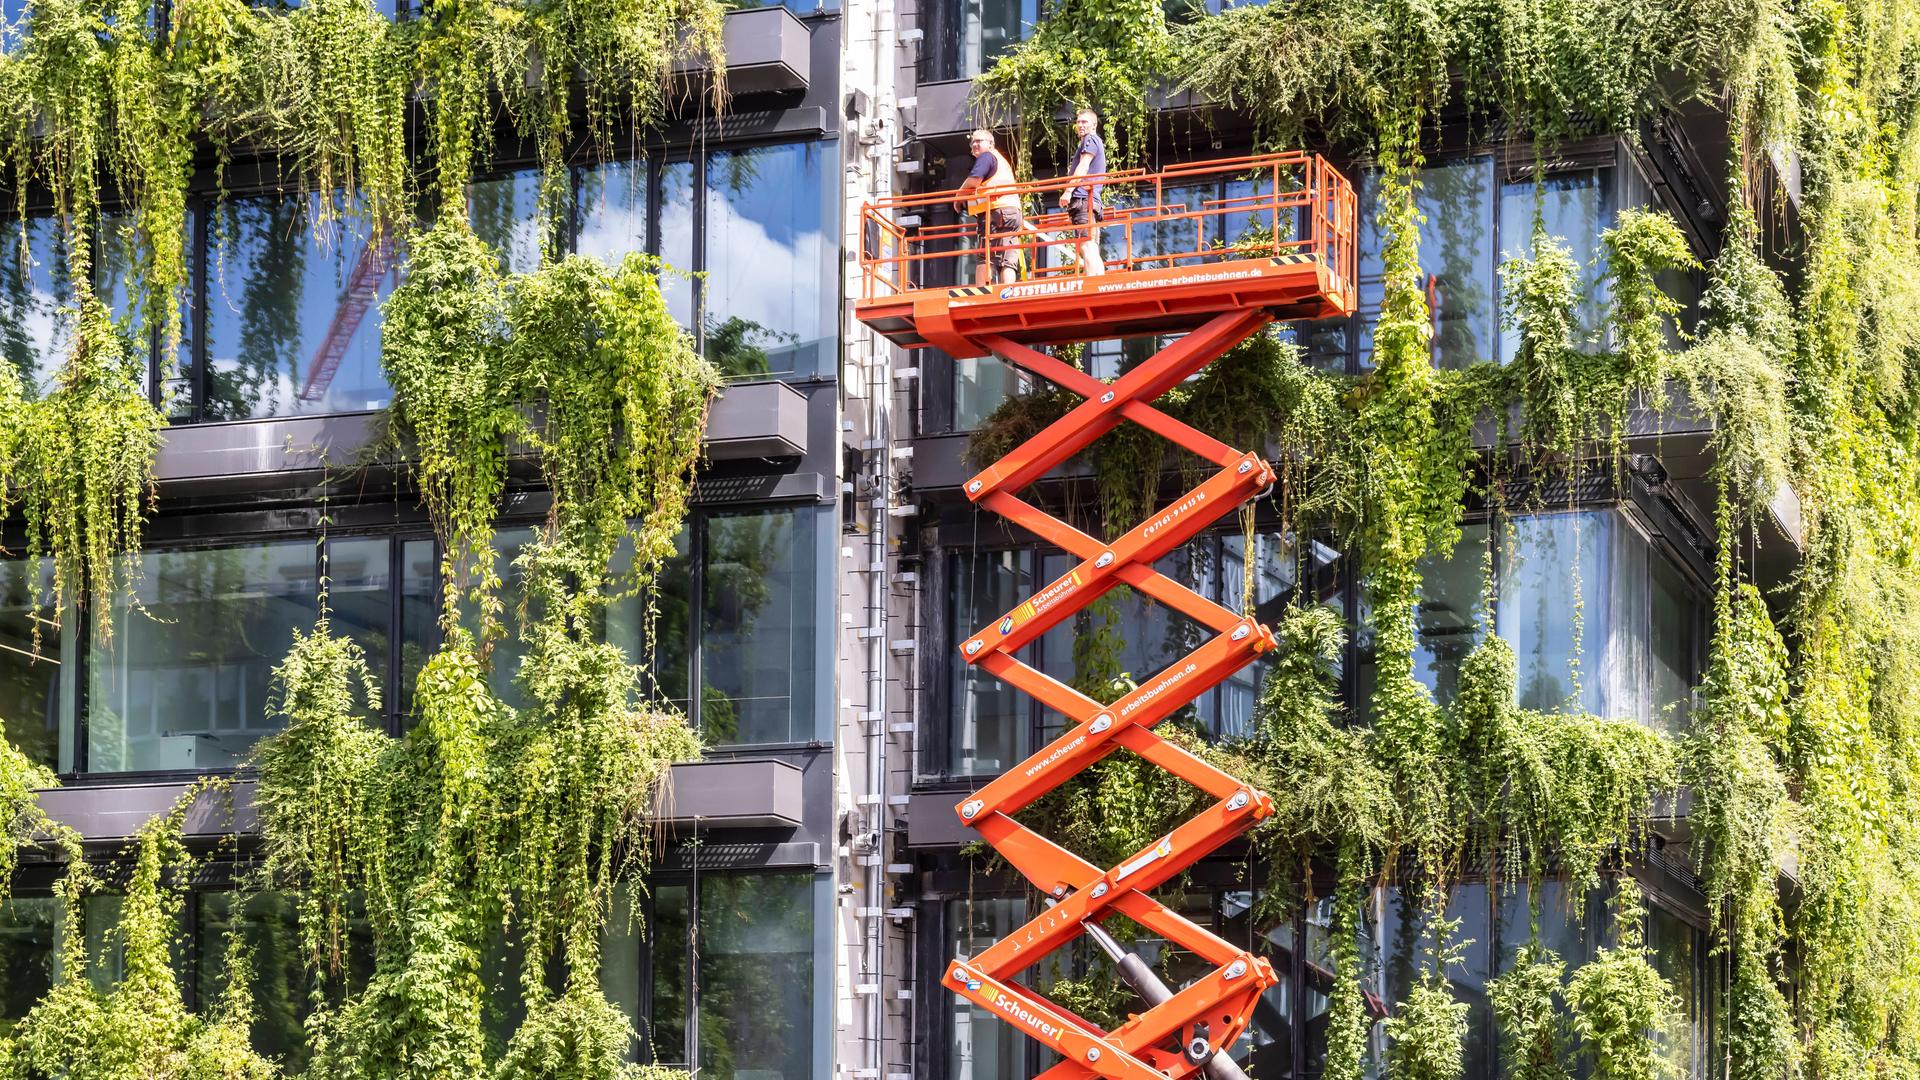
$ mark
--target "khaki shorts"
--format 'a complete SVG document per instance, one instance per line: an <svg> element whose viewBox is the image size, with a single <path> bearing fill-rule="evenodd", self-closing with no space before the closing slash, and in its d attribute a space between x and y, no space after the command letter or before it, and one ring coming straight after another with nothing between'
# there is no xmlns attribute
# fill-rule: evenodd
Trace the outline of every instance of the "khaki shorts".
<svg viewBox="0 0 1920 1080"><path fill-rule="evenodd" d="M990 265L996 269L1018 269L1020 262L1020 248L1016 234L1025 228L1024 216L1019 209L994 207L982 223L983 246L989 243L987 233L991 232L996 243L990 248Z"/></svg>

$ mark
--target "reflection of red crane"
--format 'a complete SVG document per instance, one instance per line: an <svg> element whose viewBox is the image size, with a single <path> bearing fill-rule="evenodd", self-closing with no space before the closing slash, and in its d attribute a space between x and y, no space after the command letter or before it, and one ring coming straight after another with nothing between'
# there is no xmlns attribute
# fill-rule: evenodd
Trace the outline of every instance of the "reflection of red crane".
<svg viewBox="0 0 1920 1080"><path fill-rule="evenodd" d="M350 343L378 297L380 282L395 262L397 244L391 234L383 234L380 240L363 248L348 278L326 334L313 355L308 378L298 397L304 401L315 401L322 398L342 361Z"/></svg>

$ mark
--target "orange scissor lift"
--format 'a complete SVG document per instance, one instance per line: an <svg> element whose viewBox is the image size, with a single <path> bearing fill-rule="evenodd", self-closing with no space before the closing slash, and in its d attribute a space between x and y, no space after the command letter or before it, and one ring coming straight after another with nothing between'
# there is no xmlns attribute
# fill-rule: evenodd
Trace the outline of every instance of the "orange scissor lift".
<svg viewBox="0 0 1920 1080"><path fill-rule="evenodd" d="M1270 486L1275 474L1257 452L1236 450L1153 407L1154 400L1273 321L1345 316L1355 309L1355 197L1350 183L1318 156L1292 153L1193 163L1151 173L1132 171L1087 178L1128 194L1097 228L1109 257L1104 275L1086 276L1074 262L1036 266L1079 240L1062 214L1039 215L1023 230L993 233L974 223L920 225L953 204L953 192L893 198L864 206L859 318L904 347L936 346L957 358L993 355L1086 400L967 482L968 498L1082 560L1077 566L961 645L962 656L1068 718L1069 730L959 804L957 814L1049 899L1046 911L977 956L952 961L944 985L1056 1051L1064 1059L1042 1076L1159 1080L1201 1074L1218 1080L1243 1075L1223 1051L1239 1039L1259 995L1277 980L1269 963L1180 916L1149 894L1272 812L1270 798L1155 734L1154 726L1273 647L1271 631L1153 570L1153 563ZM1016 821L1013 815L1122 747L1172 772L1217 800L1206 810L1114 868L1099 868ZM1123 582L1210 630L1212 638L1110 705L1093 700L1015 658L1016 651ZM1128 420L1210 461L1219 471L1124 534L1106 543L1033 506L1017 493ZM1103 1031L1015 979L1084 932L1109 953L1147 1007L1113 1030ZM1174 993L1099 925L1117 913L1212 964L1211 973ZM1184 334L1149 359L1108 383L1034 348L1147 334ZM1031 267L1018 284L989 284L987 254L1010 246ZM1021 201L1052 206L1068 180L1019 184Z"/></svg>

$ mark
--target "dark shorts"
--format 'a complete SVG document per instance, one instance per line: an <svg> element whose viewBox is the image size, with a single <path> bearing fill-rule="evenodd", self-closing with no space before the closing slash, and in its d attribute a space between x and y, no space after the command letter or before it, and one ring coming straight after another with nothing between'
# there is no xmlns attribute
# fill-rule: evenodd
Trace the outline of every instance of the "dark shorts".
<svg viewBox="0 0 1920 1080"><path fill-rule="evenodd" d="M1020 249L1017 236L1013 235L1026 227L1021 210L1008 208L993 208L982 224L983 245L988 242L987 233L991 230L993 243L990 249L990 263L995 268L1018 269L1020 262Z"/></svg>
<svg viewBox="0 0 1920 1080"><path fill-rule="evenodd" d="M1090 202L1084 197L1071 200L1068 209L1070 223L1074 225L1087 225L1090 218L1094 221L1104 221L1105 209L1103 205Z"/></svg>

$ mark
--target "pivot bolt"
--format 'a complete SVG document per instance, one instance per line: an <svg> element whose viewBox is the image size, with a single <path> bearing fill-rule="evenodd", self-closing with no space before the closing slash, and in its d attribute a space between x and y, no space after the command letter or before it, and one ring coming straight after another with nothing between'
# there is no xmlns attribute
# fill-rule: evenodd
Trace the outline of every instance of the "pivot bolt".
<svg viewBox="0 0 1920 1080"><path fill-rule="evenodd" d="M1110 890L1107 882L1101 881L1095 885L1089 894L1091 898L1097 899L1103 896Z"/></svg>
<svg viewBox="0 0 1920 1080"><path fill-rule="evenodd" d="M1101 1056L1101 1050L1097 1047L1089 1047L1086 1053L1086 1060L1090 1062L1098 1061Z"/></svg>
<svg viewBox="0 0 1920 1080"><path fill-rule="evenodd" d="M1246 973L1247 966L1244 960L1236 960L1223 972L1223 979L1228 980L1237 979Z"/></svg>
<svg viewBox="0 0 1920 1080"><path fill-rule="evenodd" d="M1251 634L1251 628L1244 623L1233 631L1230 636L1230 640L1236 642L1243 640Z"/></svg>
<svg viewBox="0 0 1920 1080"><path fill-rule="evenodd" d="M1102 714L1096 717L1090 726L1089 730L1093 733L1101 733L1108 729L1112 723L1112 719L1110 715L1106 714Z"/></svg>
<svg viewBox="0 0 1920 1080"><path fill-rule="evenodd" d="M1111 564L1114 560L1115 556L1111 551L1105 551L1096 560L1094 565L1096 569L1103 568Z"/></svg>
<svg viewBox="0 0 1920 1080"><path fill-rule="evenodd" d="M1111 391L1107 391L1099 400L1101 404L1111 403L1115 398L1115 394Z"/></svg>
<svg viewBox="0 0 1920 1080"><path fill-rule="evenodd" d="M1238 475L1244 475L1252 470L1252 463L1249 461L1242 461L1238 467L1237 472Z"/></svg>
<svg viewBox="0 0 1920 1080"><path fill-rule="evenodd" d="M1237 791L1228 801L1226 809L1230 812L1235 811L1244 807L1249 803L1249 795L1244 791Z"/></svg>
<svg viewBox="0 0 1920 1080"><path fill-rule="evenodd" d="M978 493L983 485L981 480L974 480L969 483L967 489L969 493Z"/></svg>
<svg viewBox="0 0 1920 1080"><path fill-rule="evenodd" d="M976 639L966 643L965 650L968 655L973 655L979 652L983 647L983 641Z"/></svg>
<svg viewBox="0 0 1920 1080"><path fill-rule="evenodd" d="M983 801L975 799L968 802L962 806L961 811L962 816L967 819L971 819L977 815L983 807Z"/></svg>

